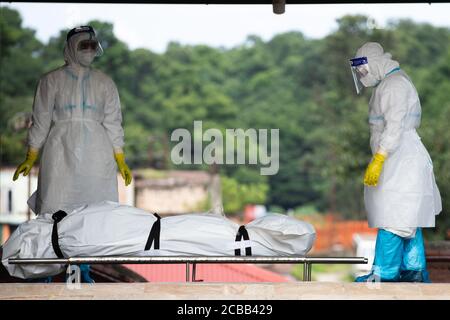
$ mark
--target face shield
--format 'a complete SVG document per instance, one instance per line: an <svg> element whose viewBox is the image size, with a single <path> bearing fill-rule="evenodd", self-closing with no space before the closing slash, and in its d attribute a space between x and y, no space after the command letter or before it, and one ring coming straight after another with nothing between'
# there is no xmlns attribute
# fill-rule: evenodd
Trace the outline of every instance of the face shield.
<svg viewBox="0 0 450 320"><path fill-rule="evenodd" d="M361 81L361 77L362 78L368 75L369 71L368 65L368 61L367 57L357 57L359 58L354 58L349 60L353 79L357 95L358 94L360 94L362 90L363 86Z"/></svg>
<svg viewBox="0 0 450 320"><path fill-rule="evenodd" d="M98 57L103 54L103 50L99 42L96 37L94 29L90 26L83 26L72 29L68 34L67 37L67 43L72 36L83 33L87 35L82 37L85 39L79 41L76 46L76 51L86 52L91 51L95 52L95 56Z"/></svg>

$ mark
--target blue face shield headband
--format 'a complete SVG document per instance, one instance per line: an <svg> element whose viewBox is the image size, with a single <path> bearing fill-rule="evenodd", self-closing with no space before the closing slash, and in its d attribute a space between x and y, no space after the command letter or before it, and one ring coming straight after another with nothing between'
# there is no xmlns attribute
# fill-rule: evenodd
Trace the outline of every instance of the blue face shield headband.
<svg viewBox="0 0 450 320"><path fill-rule="evenodd" d="M361 82L360 79L366 75L368 74L368 61L367 57L358 57L349 60L350 65L353 79L357 95L361 93L363 87Z"/></svg>

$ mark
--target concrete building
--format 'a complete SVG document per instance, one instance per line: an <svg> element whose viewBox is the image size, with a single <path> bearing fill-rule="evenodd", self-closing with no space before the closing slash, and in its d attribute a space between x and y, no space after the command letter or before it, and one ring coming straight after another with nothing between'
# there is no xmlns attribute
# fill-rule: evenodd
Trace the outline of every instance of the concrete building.
<svg viewBox="0 0 450 320"><path fill-rule="evenodd" d="M18 180L14 181L12 179L16 168L7 167L9 168L3 168L0 172L0 223L5 223L18 224L27 220L27 210L28 212L27 200L37 187L37 173L34 168L27 177L21 176Z"/></svg>
<svg viewBox="0 0 450 320"><path fill-rule="evenodd" d="M212 175L205 171L173 170L164 171L158 170L146 169L134 171L136 183L136 206L150 212L155 212L162 215L186 214L206 211L213 207L213 203L221 205L220 192L220 180L217 175Z"/></svg>

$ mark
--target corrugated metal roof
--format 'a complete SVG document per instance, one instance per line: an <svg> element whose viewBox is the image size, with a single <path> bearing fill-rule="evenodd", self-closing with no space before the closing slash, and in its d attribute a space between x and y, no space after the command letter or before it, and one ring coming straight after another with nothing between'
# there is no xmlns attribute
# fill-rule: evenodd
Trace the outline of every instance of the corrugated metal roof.
<svg viewBox="0 0 450 320"><path fill-rule="evenodd" d="M202 280L208 282L289 282L290 279L252 264L198 264L196 267L196 280ZM150 282L186 282L186 268L184 264L128 264L124 266L144 277ZM192 264L191 269L192 272Z"/></svg>

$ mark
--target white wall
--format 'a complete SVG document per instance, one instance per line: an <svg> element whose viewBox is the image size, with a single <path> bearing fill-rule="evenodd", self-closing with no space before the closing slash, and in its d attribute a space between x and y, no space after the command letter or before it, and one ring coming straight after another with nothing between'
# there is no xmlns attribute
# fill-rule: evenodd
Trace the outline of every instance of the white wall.
<svg viewBox="0 0 450 320"><path fill-rule="evenodd" d="M17 224L26 220L28 207L27 205L28 195L33 193L37 187L37 177L35 173L37 173L36 169L26 177L22 175L15 181L12 180L15 168L7 168L0 171L0 223L8 223ZM30 178L31 179L30 190L28 193L28 184ZM9 194L11 191L12 201L9 201Z"/></svg>

